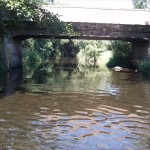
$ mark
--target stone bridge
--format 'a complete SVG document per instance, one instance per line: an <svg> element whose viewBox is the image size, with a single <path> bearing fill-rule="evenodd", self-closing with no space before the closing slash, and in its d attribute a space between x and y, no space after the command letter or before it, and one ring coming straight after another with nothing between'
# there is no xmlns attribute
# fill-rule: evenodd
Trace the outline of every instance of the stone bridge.
<svg viewBox="0 0 150 150"><path fill-rule="evenodd" d="M4 38L4 51L5 57L9 55L9 68L17 67L22 65L22 40L30 38L51 38L68 39L72 39L105 40L124 40L132 43L133 50L133 54L132 59L135 60L139 60L146 59L150 57L150 11L146 10L124 10L104 9L82 8L62 8L43 6L46 9L56 14L57 13L60 15L60 19L63 21L72 23L73 27L76 32L81 33L77 36L59 35L53 35L46 30L31 29L27 29L21 32L16 32Z"/></svg>

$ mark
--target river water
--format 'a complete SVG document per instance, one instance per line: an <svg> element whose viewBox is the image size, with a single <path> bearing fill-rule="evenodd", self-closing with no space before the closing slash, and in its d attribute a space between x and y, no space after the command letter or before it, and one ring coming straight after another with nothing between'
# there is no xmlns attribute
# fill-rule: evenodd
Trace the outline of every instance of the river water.
<svg viewBox="0 0 150 150"><path fill-rule="evenodd" d="M150 150L150 80L144 79L138 74L129 72L131 73L116 72L111 70L105 71L99 71L91 70L83 72L63 70L60 70L47 76L41 74L40 79L34 79L30 76L24 74L23 79L18 71L13 71L8 75L6 81L2 81L0 97L0 150L82 150Z"/></svg>

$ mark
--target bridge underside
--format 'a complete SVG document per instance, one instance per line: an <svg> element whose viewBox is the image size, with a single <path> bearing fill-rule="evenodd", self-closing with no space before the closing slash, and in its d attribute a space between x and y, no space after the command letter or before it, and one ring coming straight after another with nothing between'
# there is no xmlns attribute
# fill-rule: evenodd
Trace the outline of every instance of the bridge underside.
<svg viewBox="0 0 150 150"><path fill-rule="evenodd" d="M17 39L21 40L25 40L30 38L37 39L42 39L40 38L45 39L65 39L80 40L121 40L130 42L137 41L145 41L145 39L137 38L124 37L120 37L114 36L115 37L109 36L103 36L87 35L75 36L59 35L57 36L45 34L46 35L39 34L37 35L18 35L13 38L14 39L19 40Z"/></svg>

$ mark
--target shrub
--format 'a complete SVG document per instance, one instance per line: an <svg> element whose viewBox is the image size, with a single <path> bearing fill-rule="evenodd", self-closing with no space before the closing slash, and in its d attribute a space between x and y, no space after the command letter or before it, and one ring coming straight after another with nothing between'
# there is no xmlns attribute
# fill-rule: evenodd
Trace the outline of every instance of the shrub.
<svg viewBox="0 0 150 150"><path fill-rule="evenodd" d="M84 40L86 41L80 41L76 44L78 45L80 50L77 55L77 59L79 67L80 66L87 67L91 68L100 67L100 63L99 65L100 60L98 59L101 59L101 54L106 51L106 43L103 41L88 41Z"/></svg>
<svg viewBox="0 0 150 150"><path fill-rule="evenodd" d="M148 76L150 76L150 60L144 60L139 63L139 68L142 74Z"/></svg>
<svg viewBox="0 0 150 150"><path fill-rule="evenodd" d="M132 47L130 43L121 41L113 41L113 43L112 41L108 47L109 50L112 50L112 56L108 63L107 62L107 67L110 68L117 66L126 67L130 67L130 58L132 50Z"/></svg>
<svg viewBox="0 0 150 150"><path fill-rule="evenodd" d="M36 51L30 51L26 53L24 58L24 62L29 63L40 63L41 62L41 58L39 53Z"/></svg>

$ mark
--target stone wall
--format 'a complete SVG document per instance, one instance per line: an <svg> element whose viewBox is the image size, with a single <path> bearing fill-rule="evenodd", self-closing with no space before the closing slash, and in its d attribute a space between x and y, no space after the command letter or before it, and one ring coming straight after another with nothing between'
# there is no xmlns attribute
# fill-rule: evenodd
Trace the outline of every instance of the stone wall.
<svg viewBox="0 0 150 150"><path fill-rule="evenodd" d="M150 38L150 25L131 25L113 24L108 24L90 23L73 23L73 28L74 26L75 31L79 32L81 35L82 36L93 36L99 38L101 37L107 39L107 38L110 39L129 39L134 40L135 38L148 39Z"/></svg>

